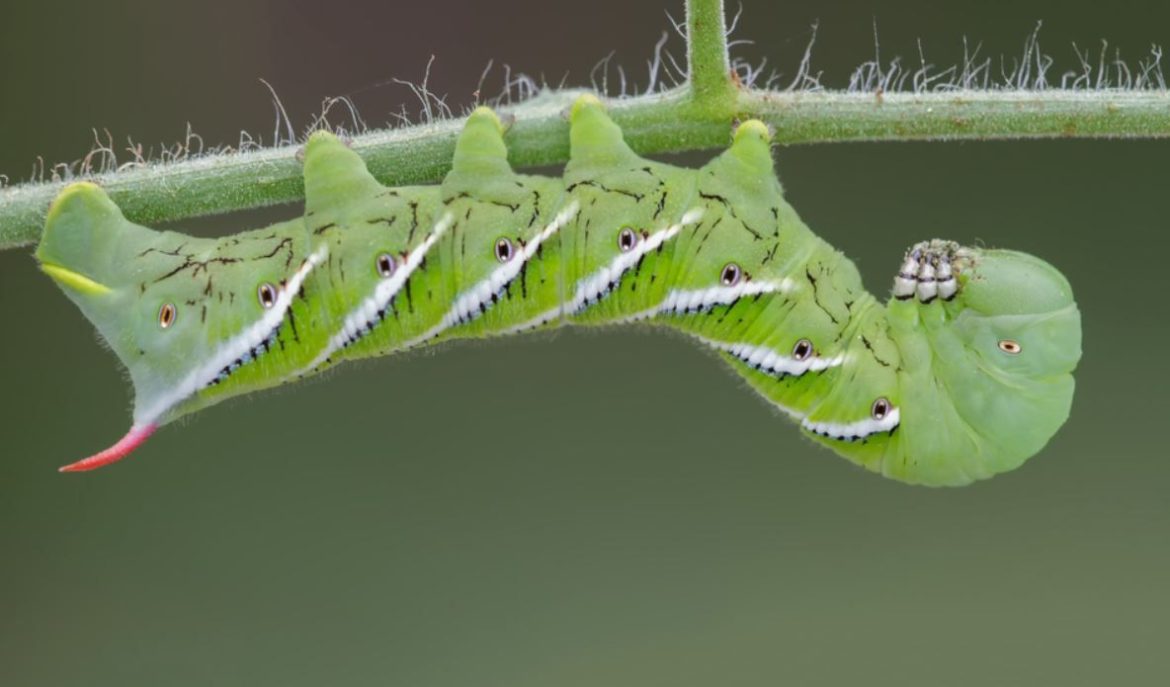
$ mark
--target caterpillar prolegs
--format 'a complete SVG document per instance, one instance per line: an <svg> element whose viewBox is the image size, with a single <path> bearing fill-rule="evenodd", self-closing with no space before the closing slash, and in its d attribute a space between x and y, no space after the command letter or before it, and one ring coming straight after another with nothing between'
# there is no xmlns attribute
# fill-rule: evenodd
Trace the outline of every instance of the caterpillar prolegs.
<svg viewBox="0 0 1170 687"><path fill-rule="evenodd" d="M785 201L774 170L768 129L756 120L738 125L729 148L700 169L685 169L640 158L630 149L596 97L582 96L570 110L571 156L561 179L517 174L507 164L503 125L491 110L481 107L470 116L455 148L452 170L439 186L384 188L368 173L360 157L330 133L313 133L304 149L305 210L302 218L219 239L204 239L132 225L97 185L79 182L64 190L51 208L36 258L91 321L129 370L136 394L131 431L113 447L61 470L88 470L122 458L163 424L233 396L300 379L336 364L452 339L516 333L567 324L593 325L638 322L674 327L715 350L764 397L796 421L805 434L868 469L911 484L960 485L1014 468L1041 449L1069 415L1080 345L1080 318L1067 280L1049 264L1025 254L932 241L912 247L895 276L892 297L885 305L863 290L855 265L810 231Z"/></svg>

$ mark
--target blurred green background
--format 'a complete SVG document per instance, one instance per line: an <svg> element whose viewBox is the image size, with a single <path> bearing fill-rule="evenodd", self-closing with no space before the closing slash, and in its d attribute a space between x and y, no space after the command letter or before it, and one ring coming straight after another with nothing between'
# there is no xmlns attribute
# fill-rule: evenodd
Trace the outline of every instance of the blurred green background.
<svg viewBox="0 0 1170 687"><path fill-rule="evenodd" d="M351 365L327 379L219 406L160 434L124 464L92 474L63 476L54 468L112 443L128 426L128 384L78 312L36 269L29 250L0 252L0 685L408 684L413 685L1166 684L1170 614L1170 460L1166 450L1165 282L1167 142L1055 142L820 145L777 151L789 198L813 228L857 260L870 288L884 293L905 245L934 236L1027 250L1052 261L1070 277L1084 314L1085 348L1072 419L1043 453L1017 472L960 491L910 488L869 475L805 440L711 356L678 337L626 331L570 331ZM351 95L371 125L416 102L392 77L419 80L432 53L431 89L466 106L489 58L521 70L578 85L609 51L639 79L670 11L681 18L681 2L477 0L366 4L297 2L9 4L0 23L0 174L23 179L36 159L72 160L88 151L95 127L157 145L183 138L187 121L210 143L235 142L242 128L271 138L272 104L258 77L270 80L299 129L327 96ZM1170 7L1164 2L865 3L743 1L739 54L793 74L816 18L821 24L813 65L835 87L873 53L873 22L878 21L883 56L917 61L917 37L937 65L959 59L963 35L983 43L984 53L1018 55L1038 19L1058 72L1076 67L1071 44L1096 48L1103 37L1133 59L1170 38ZM184 224L218 234L297 212L287 208Z"/></svg>

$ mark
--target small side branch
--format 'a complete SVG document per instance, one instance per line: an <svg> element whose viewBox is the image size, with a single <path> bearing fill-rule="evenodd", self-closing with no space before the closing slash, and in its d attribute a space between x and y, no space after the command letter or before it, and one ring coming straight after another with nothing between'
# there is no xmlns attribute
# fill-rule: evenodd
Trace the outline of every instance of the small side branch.
<svg viewBox="0 0 1170 687"><path fill-rule="evenodd" d="M735 88L732 82L723 0L688 0L686 6L689 82L692 100L698 108L715 112L733 102Z"/></svg>

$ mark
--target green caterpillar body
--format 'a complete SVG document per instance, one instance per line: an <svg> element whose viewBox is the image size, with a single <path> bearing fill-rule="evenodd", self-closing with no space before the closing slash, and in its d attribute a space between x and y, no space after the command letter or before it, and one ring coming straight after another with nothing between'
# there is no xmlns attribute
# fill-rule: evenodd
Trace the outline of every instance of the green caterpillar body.
<svg viewBox="0 0 1170 687"><path fill-rule="evenodd" d="M51 209L37 258L95 325L130 372L136 394L134 426L119 444L63 470L86 470L122 458L160 425L230 397L299 379L346 360L386 354L451 339L516 333L565 324L653 323L677 328L713 348L764 397L798 421L804 433L866 468L912 484L959 485L1014 468L1040 449L1068 417L1080 347L1080 316L1066 280L1049 264L1016 252L967 248L936 240L910 249L895 281L893 296L884 306L864 290L854 265L810 231L781 196L765 125L752 120L737 127L731 147L699 170L683 169L637 157L595 97L583 96L571 109L571 157L562 179L515 174L508 165L500 120L486 107L472 113L456 147L452 169L441 185L387 189L374 180L356 154L329 133L310 136L304 155L306 200L303 218L220 239L201 239L132 225L98 187L83 182L65 189Z"/></svg>

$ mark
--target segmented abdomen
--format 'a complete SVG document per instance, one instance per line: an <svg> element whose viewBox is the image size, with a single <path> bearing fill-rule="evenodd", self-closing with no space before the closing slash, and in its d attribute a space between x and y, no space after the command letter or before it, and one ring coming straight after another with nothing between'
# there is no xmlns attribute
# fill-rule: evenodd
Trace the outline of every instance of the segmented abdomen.
<svg viewBox="0 0 1170 687"><path fill-rule="evenodd" d="M311 215L319 225L311 231L331 253L325 267L316 275L325 313L336 331L302 374L340 360L390 353L447 339L518 333L563 323L596 324L643 322L677 327L720 353L773 402L797 418L806 418L863 340L854 336L867 312L878 316L851 263L810 232L783 200L765 140L747 138L702 169L684 169L641 159L626 148L617 129L596 111L575 112L574 128L592 129L592 137L578 137L563 179L518 175L507 168L502 145L478 145L497 154L476 159L479 174L462 174L459 164L443 186L404 189L344 204L344 221ZM498 138L491 113L476 113L464 137ZM339 145L327 141L308 151L308 163L331 154L348 155Z"/></svg>

